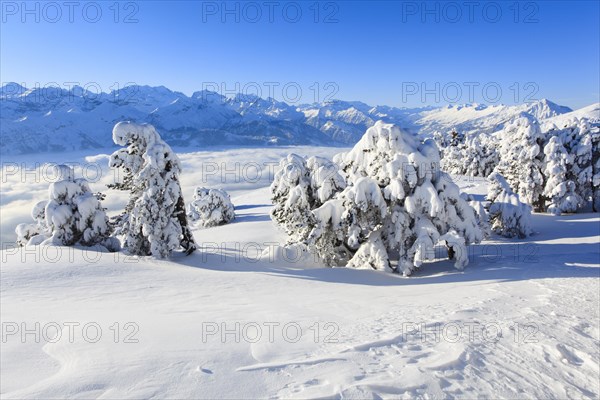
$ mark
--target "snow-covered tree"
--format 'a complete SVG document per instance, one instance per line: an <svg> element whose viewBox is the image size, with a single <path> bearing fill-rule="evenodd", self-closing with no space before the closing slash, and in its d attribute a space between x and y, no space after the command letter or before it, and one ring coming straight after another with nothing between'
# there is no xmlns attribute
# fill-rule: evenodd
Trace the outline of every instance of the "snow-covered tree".
<svg viewBox="0 0 600 400"><path fill-rule="evenodd" d="M397 126L379 121L370 128L350 152L336 156L335 160L340 166L348 184L346 188L313 212L314 226L307 240L308 245L330 265L337 265L395 271L408 275L425 260L434 259L434 247L439 243L445 243L455 258L455 267L462 268L468 263L466 245L482 239L475 212L461 196L458 188L446 173L439 171L439 152L433 140L419 142L416 137L402 130Z"/></svg>
<svg viewBox="0 0 600 400"><path fill-rule="evenodd" d="M465 137L463 133L459 133L457 129L453 128L448 135L443 132L439 131L434 131L433 138L437 145L439 149L444 149L450 147L457 147L464 142Z"/></svg>
<svg viewBox="0 0 600 400"><path fill-rule="evenodd" d="M176 155L162 139L153 126L146 124L140 125L129 122L120 122L113 128L113 141L117 144L126 147L113 153L110 159L110 167L121 168L125 171L126 189L130 190L130 200L125 212L121 217L123 223L121 230L124 237L124 248L135 255L152 255L159 258L164 258L170 255L172 251L182 248L188 255L197 248L188 224L185 206L179 181L180 164Z"/></svg>
<svg viewBox="0 0 600 400"><path fill-rule="evenodd" d="M101 245L110 250L119 249L116 239L110 238L111 228L105 210L101 205L98 196L91 191L86 180L82 178L75 179L73 169L65 165L56 166L58 180L49 185L49 201L37 203L32 212L36 224L28 227L22 224L17 227L18 242L23 245L27 239L29 244L49 244L69 246L77 245L88 246ZM44 242L41 238L47 238Z"/></svg>
<svg viewBox="0 0 600 400"><path fill-rule="evenodd" d="M312 218L308 237L299 239L302 240L306 239L306 243L326 265L333 266L342 266L346 264L351 257L352 251L348 246L346 242L346 221L341 218L344 211L344 200L339 195L326 202L318 208L312 211ZM290 242L294 243L298 240L293 234L290 238Z"/></svg>
<svg viewBox="0 0 600 400"><path fill-rule="evenodd" d="M466 146L463 142L458 145L450 145L447 147L441 149L441 159L440 166L444 171L454 175L465 175L466 170L466 166L463 160L464 154L466 151Z"/></svg>
<svg viewBox="0 0 600 400"><path fill-rule="evenodd" d="M546 177L546 182L543 194L549 200L548 211L554 214L559 214L563 212L574 212L583 205L584 201L576 192L576 182L569 179L575 160L575 154L570 154L563 144L561 135L556 135L551 137L549 141L544 148L544 168L543 172Z"/></svg>
<svg viewBox="0 0 600 400"><path fill-rule="evenodd" d="M342 216L345 223L344 229L346 237L345 242L347 246L354 255L348 262L347 266L357 268L371 268L379 270L391 270L389 259L382 240L381 233L386 221L387 211L387 205L382 192L376 181L367 177L358 179L353 185L348 187L340 196L343 200L344 212Z"/></svg>
<svg viewBox="0 0 600 400"><path fill-rule="evenodd" d="M575 118L564 122L561 128L554 127L547 132L548 142L544 148L544 172L546 180L545 194L549 199L549 205L548 210L554 213L567 212L574 212L593 201L594 187L594 153L594 136L598 129L591 124L587 119L579 119Z"/></svg>
<svg viewBox="0 0 600 400"><path fill-rule="evenodd" d="M531 223L531 206L521 202L518 195L514 193L504 177L495 171L489 177L490 185L488 191L487 199L489 202L489 218L492 230L498 234L507 237L515 237L524 238L532 234Z"/></svg>
<svg viewBox="0 0 600 400"><path fill-rule="evenodd" d="M292 242L299 242L305 239L314 226L314 219L311 211L324 203L345 187L345 182L339 173L336 165L327 159L319 157L312 157L307 160L295 154L290 154L281 160L271 185L272 200L274 205L270 217L287 232Z"/></svg>
<svg viewBox="0 0 600 400"><path fill-rule="evenodd" d="M314 199L313 208L318 207L331 198L346 187L345 179L340 175L338 166L333 162L326 158L316 156L312 156L306 160L306 164L310 178L310 189L311 197Z"/></svg>
<svg viewBox="0 0 600 400"><path fill-rule="evenodd" d="M491 228L489 222L489 216L486 207L488 201L476 201L473 195L462 193L461 195L469 204L475 211L479 228L480 228L484 238L488 238L491 234Z"/></svg>
<svg viewBox="0 0 600 400"><path fill-rule="evenodd" d="M450 145L442 150L442 155L441 166L444 171L454 175L461 175L486 177L492 172L499 162L499 155L497 149L497 143L493 136L484 135L480 134L465 138L464 142L461 142L456 145Z"/></svg>
<svg viewBox="0 0 600 400"><path fill-rule="evenodd" d="M33 208L31 213L34 223L22 223L18 225L15 230L17 237L17 243L21 246L39 244L50 236L50 232L46 223L45 210L48 201L39 201ZM32 241L31 239L35 237Z"/></svg>
<svg viewBox="0 0 600 400"><path fill-rule="evenodd" d="M212 189L201 187L197 187L194 194L193 200L188 206L188 218L194 224L200 227L211 227L229 223L235 218L234 206L231 201L229 194L226 191L218 189Z"/></svg>
<svg viewBox="0 0 600 400"><path fill-rule="evenodd" d="M515 193L519 194L522 201L533 206L537 212L545 211L545 198L543 194L545 183L543 172L543 156L544 136L541 131L538 123L532 116L524 115L509 123L501 133L502 146L500 152L500 162L496 169L506 180Z"/></svg>
<svg viewBox="0 0 600 400"><path fill-rule="evenodd" d="M592 168L592 200L593 210L596 212L600 212L600 126L597 125L592 128L591 134L592 150L592 158L591 162Z"/></svg>
<svg viewBox="0 0 600 400"><path fill-rule="evenodd" d="M576 185L576 193L581 197L582 201L581 207L593 198L593 157L594 148L593 143L594 129L587 119L579 119L575 121L575 128L571 133L572 141L567 144L567 148L572 152L574 158L572 178Z"/></svg>
<svg viewBox="0 0 600 400"><path fill-rule="evenodd" d="M278 170L275 172L274 179L270 187L272 196L273 207L271 211L271 216L272 220L282 227L291 238L291 240L297 241L301 241L310 230L312 214L310 212L312 205L312 200L309 194L310 178L305 159L298 155L294 154L290 154L280 161Z"/></svg>
<svg viewBox="0 0 600 400"><path fill-rule="evenodd" d="M583 205L591 203L594 211L598 211L598 205L600 205L599 192L600 180L597 176L600 165L600 150L598 142L600 141L600 125L597 123L592 123L588 120L584 118L569 121L562 131L563 135L567 140L563 139L566 148L572 154L574 159L572 169L568 177L576 184L575 192L583 199Z"/></svg>

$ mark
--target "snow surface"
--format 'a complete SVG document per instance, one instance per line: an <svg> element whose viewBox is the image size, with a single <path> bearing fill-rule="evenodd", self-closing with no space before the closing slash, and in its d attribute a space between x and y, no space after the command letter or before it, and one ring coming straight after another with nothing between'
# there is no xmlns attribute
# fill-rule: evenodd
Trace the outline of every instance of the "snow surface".
<svg viewBox="0 0 600 400"><path fill-rule="evenodd" d="M562 114L557 115L548 119L544 121L544 128L555 126L559 128L563 127L567 123L571 121L576 118L581 119L585 118L590 120L590 122L600 122L600 103L596 103L591 105L577 110Z"/></svg>
<svg viewBox="0 0 600 400"><path fill-rule="evenodd" d="M317 268L305 260L259 258L262 248L287 240L270 220L269 175L254 182L219 182L220 176L203 179L201 166L210 163L242 164L259 159L274 163L291 149L271 148L178 154L183 166L182 187L188 202L195 187L204 184L228 190L236 207L236 219L230 224L193 232L202 249L188 257L177 254L169 261L63 248L59 254L28 249L5 249L2 253L0 304L3 330L0 383L1 398L389 398L440 397L531 398L598 398L600 366L600 218L597 213L556 216L535 213L532 218L534 236L521 240L494 237L469 248L471 259L465 271L456 271L449 260L438 260L407 278L384 272L338 268ZM2 186L2 231L13 229L17 222L29 221L31 207L48 186L46 182L30 185L13 180ZM477 200L483 200L488 185L482 179L464 178L456 182ZM106 191L109 214L114 214L127 200L115 191ZM34 335L8 334L11 325L35 330L36 321L44 328L37 343ZM337 149L293 148L297 154L331 156ZM95 325L82 334L85 323L96 323L103 332L97 343ZM114 177L104 177L90 186L95 191ZM69 341L68 322L78 323ZM92 158L106 163L104 155ZM262 331L257 339L256 323Z"/></svg>

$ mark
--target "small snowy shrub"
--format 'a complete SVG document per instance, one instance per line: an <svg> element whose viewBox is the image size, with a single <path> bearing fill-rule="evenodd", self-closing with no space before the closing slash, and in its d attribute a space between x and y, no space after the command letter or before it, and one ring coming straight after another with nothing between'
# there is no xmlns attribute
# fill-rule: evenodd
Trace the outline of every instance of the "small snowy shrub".
<svg viewBox="0 0 600 400"><path fill-rule="evenodd" d="M210 189L202 187L198 187L195 191L193 200L188 207L188 217L191 222L201 227L211 227L229 223L235 218L234 207L227 192L219 189Z"/></svg>
<svg viewBox="0 0 600 400"><path fill-rule="evenodd" d="M518 195L513 192L503 176L495 172L491 174L489 178L490 182L487 199L490 203L489 208L489 218L492 230L498 234L507 237L515 237L524 238L532 234L531 223L531 207L521 202Z"/></svg>
<svg viewBox="0 0 600 400"><path fill-rule="evenodd" d="M153 126L146 124L140 125L129 122L120 122L113 128L113 141L117 144L126 147L113 153L110 159L110 167L124 169L125 179L121 188L130 191L130 199L124 214L120 216L120 232L124 237L124 248L134 255L150 255L160 258L168 257L172 251L182 248L188 255L197 248L188 224L185 206L179 181L180 164L176 155L162 139Z"/></svg>
<svg viewBox="0 0 600 400"><path fill-rule="evenodd" d="M33 225L20 224L16 230L19 244L49 244L69 246L77 245L88 246L101 245L110 250L118 250L118 243L114 238L110 238L111 228L105 210L101 205L98 196L92 193L85 179L75 179L73 171L70 167L63 165L57 166L58 174L58 180L50 184L49 191L49 201L37 203L32 212L32 216L37 223Z"/></svg>
<svg viewBox="0 0 600 400"><path fill-rule="evenodd" d="M40 201L32 209L31 215L35 223L24 223L17 225L15 231L17 235L17 243L22 246L38 244L49 237L50 233L46 224L45 209L48 201ZM35 237L33 241L30 240Z"/></svg>
<svg viewBox="0 0 600 400"><path fill-rule="evenodd" d="M438 244L446 243L457 268L462 268L468 263L466 244L479 242L482 238L475 211L461 196L458 188L446 173L439 171L439 152L433 141L419 142L415 136L403 131L397 126L379 121L370 128L350 152L336 156L348 186L313 212L314 226L306 241L328 265L396 271L408 275L424 261L434 259L434 247Z"/></svg>

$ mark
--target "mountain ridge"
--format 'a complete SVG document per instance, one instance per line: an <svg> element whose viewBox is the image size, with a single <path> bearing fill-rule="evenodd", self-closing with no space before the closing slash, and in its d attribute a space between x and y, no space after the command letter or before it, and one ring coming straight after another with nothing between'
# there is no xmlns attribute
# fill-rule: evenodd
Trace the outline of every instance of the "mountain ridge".
<svg viewBox="0 0 600 400"><path fill-rule="evenodd" d="M410 108L381 105L372 106L359 101L330 100L319 103L293 105L271 98L263 98L249 94L239 94L229 97L208 90L194 92L191 96L161 86L133 85L106 93L93 93L81 87L28 89L16 83L8 83L0 87L0 152L17 154L79 150L112 147L111 133L113 124L122 120L152 123L169 144L181 146L242 145L349 145L355 143L369 127L379 119L399 125L428 137L437 131L461 130L468 134L474 132L494 133L509 120L523 112L541 120L551 119L574 111L545 99L512 106L471 104L436 107L430 106ZM598 110L591 105L587 109Z"/></svg>

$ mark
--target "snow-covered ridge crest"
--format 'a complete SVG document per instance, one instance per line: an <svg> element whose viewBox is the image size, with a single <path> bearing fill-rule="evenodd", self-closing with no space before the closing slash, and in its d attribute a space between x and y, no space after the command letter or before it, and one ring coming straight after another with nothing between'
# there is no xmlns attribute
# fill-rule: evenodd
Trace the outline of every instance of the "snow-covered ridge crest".
<svg viewBox="0 0 600 400"><path fill-rule="evenodd" d="M506 122L523 113L531 115L541 121L568 113L571 109L543 100L514 106L496 105L490 106L474 104L437 107L400 108L381 105L372 106L358 101L331 100L312 104L291 104L271 98L264 99L254 95L242 94L227 97L215 92L204 90L189 96L162 86L156 87L137 85L127 86L109 93L93 93L81 87L63 88L37 88L29 89L17 84L9 83L0 88L0 152L9 154L55 152L112 147L109 134L118 121L128 120L138 123L150 123L160 132L163 139L172 146L242 145L344 145L356 143L366 130L378 120L399 125L406 129L428 136L455 128L463 132L491 133L500 130Z"/></svg>

